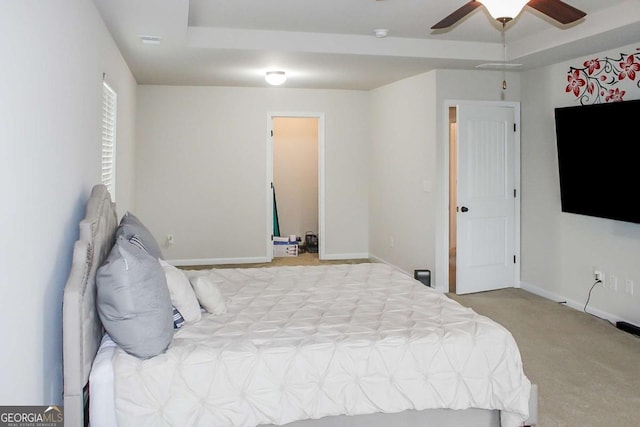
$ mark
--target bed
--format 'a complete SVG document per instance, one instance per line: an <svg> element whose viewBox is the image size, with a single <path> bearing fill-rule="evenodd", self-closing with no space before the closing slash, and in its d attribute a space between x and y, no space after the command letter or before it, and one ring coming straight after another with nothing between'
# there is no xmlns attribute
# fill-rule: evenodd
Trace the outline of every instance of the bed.
<svg viewBox="0 0 640 427"><path fill-rule="evenodd" d="M114 243L118 223L115 207L103 185L93 187L75 247L72 266L63 299L64 393L65 426L102 426L208 425L233 426L279 425L299 426L383 426L395 424L406 426L508 426L535 425L538 395L524 373L517 345L508 330L385 264L370 263L325 266L195 270L183 272L190 279L205 277L219 288L226 303L225 314L204 313L201 319L176 330L166 351L149 358L135 357L108 339L96 309L96 273L106 259Z"/></svg>

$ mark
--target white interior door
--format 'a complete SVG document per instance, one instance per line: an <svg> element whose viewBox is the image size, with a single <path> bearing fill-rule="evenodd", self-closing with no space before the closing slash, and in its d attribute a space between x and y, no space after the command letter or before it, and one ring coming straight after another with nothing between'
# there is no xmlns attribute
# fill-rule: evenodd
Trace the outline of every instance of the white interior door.
<svg viewBox="0 0 640 427"><path fill-rule="evenodd" d="M513 107L482 105L462 105L457 108L458 138L457 222L456 292L461 294L491 290L514 286L516 280L515 217L516 211L515 148L515 111Z"/></svg>

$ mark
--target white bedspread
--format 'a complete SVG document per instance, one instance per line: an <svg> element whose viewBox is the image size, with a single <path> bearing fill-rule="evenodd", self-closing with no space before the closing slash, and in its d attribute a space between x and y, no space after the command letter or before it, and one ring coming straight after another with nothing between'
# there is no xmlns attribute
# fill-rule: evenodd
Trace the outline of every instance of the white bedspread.
<svg viewBox="0 0 640 427"><path fill-rule="evenodd" d="M221 288L227 300L228 313L220 316L207 315L200 322L179 329L166 353L146 361L140 360L119 349L114 354L116 412L119 426L199 425L206 426L253 426L261 424L284 424L295 420L341 414L355 415L377 412L397 412L409 409L443 408L462 409L471 407L502 410L502 426L517 426L527 418L530 383L523 372L519 350L511 334L501 326L386 265L373 264L249 269L221 269L189 273L209 275Z"/></svg>

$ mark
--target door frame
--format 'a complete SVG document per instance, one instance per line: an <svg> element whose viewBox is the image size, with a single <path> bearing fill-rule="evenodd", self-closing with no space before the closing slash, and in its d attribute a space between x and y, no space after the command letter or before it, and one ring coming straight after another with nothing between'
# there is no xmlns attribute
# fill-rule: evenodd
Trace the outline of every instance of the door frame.
<svg viewBox="0 0 640 427"><path fill-rule="evenodd" d="M501 107L513 108L516 128L514 143L514 184L516 191L514 227L515 225L514 250L516 257L516 265L514 271L514 287L520 287L520 277L521 255L520 251L521 181L521 167L520 150L521 140L520 103L513 101L481 101L453 100L445 100L441 112L441 134L439 138L442 156L442 160L438 175L439 183L438 188L440 193L437 216L436 239L436 289L442 292L449 292L449 195L450 189L449 185L450 163L449 150L450 146L449 115L449 108L467 105Z"/></svg>
<svg viewBox="0 0 640 427"><path fill-rule="evenodd" d="M271 185L273 181L273 166L274 158L273 135L273 119L278 117L291 118L314 118L318 119L318 139L317 143L318 149L318 255L320 260L325 259L325 246L324 242L325 232L325 127L325 115L321 112L267 112L266 175L266 230L266 250L268 261L273 261L273 245L272 241L273 223L273 195Z"/></svg>

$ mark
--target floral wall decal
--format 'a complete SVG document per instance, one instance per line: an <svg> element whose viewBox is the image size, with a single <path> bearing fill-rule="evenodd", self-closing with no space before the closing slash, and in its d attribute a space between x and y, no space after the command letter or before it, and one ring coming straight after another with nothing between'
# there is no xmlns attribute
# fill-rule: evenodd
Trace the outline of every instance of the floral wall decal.
<svg viewBox="0 0 640 427"><path fill-rule="evenodd" d="M622 101L629 90L640 89L640 47L634 52L629 54L621 53L619 58L612 58L608 57L591 59L584 62L582 68L570 67L567 77L567 85L564 91L573 95L582 105Z"/></svg>

